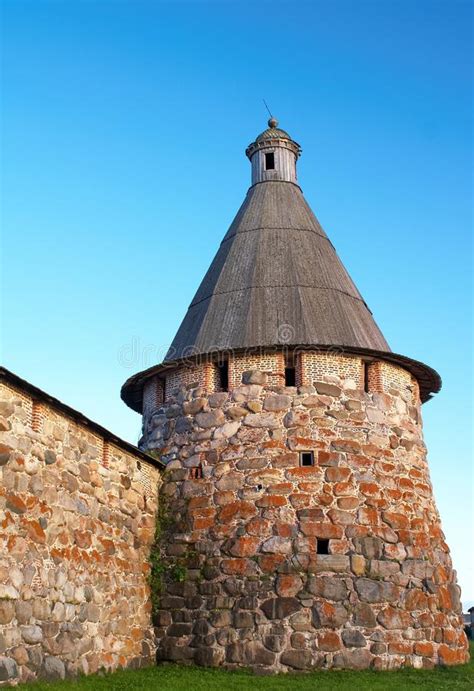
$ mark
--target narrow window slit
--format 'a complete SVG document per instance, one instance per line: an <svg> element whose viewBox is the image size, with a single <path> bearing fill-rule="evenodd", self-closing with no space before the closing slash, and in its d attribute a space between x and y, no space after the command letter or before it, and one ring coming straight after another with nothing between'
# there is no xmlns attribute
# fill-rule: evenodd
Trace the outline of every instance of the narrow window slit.
<svg viewBox="0 0 474 691"><path fill-rule="evenodd" d="M296 372L295 367L285 367L285 386L295 386L296 384Z"/></svg>
<svg viewBox="0 0 474 691"><path fill-rule="evenodd" d="M218 363L219 385L220 390L224 391L228 391L229 385L229 364L227 359L221 363Z"/></svg>
<svg viewBox="0 0 474 691"><path fill-rule="evenodd" d="M300 466L305 467L313 466L314 464L314 452L312 451L302 451L304 452L300 452Z"/></svg>
<svg viewBox="0 0 474 691"><path fill-rule="evenodd" d="M369 363L365 362L363 362L363 369L364 387L364 391L369 394Z"/></svg>
<svg viewBox="0 0 474 691"><path fill-rule="evenodd" d="M202 465L199 465L199 466L191 468L190 469L189 475L190 479L202 479L203 477L203 469Z"/></svg>
<svg viewBox="0 0 474 691"><path fill-rule="evenodd" d="M329 539L317 539L317 554L329 554Z"/></svg>
<svg viewBox="0 0 474 691"><path fill-rule="evenodd" d="M296 359L294 353L288 353L285 358L285 371L284 369L285 377L285 386L296 386Z"/></svg>

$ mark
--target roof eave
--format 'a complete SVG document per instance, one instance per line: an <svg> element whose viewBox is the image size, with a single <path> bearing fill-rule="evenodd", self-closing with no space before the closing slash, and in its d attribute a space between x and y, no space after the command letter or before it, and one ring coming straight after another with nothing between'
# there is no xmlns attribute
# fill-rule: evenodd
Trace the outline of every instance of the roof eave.
<svg viewBox="0 0 474 691"><path fill-rule="evenodd" d="M428 401L441 389L442 381L438 372L426 364L403 355L395 353L364 348L331 345L309 344L298 344L290 347L297 349L312 349L327 352L350 355L360 355L380 359L401 366L414 376L420 387L420 397L422 404ZM161 374L182 364L190 364L190 358L183 358L164 362L132 375L123 385L121 391L121 398L129 407L141 414L143 389L145 382L153 376ZM283 348L281 344L277 344L263 348L258 346L253 348L239 349L234 352L279 349ZM229 352L224 350L210 353L196 353L193 358L214 357L220 352Z"/></svg>

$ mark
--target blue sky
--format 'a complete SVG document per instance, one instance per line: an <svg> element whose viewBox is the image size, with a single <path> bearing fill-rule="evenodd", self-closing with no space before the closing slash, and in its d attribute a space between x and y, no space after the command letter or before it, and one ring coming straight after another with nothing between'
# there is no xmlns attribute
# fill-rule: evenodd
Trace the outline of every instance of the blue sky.
<svg viewBox="0 0 474 691"><path fill-rule="evenodd" d="M442 373L443 391L424 407L425 432L435 493L466 601L474 600L471 440L472 414L471 304L472 8L469 2L428 0L304 2L62 2L3 0L3 133L2 200L3 316L2 359L6 366L131 441L138 440L140 419L119 400L119 387L129 375L160 360L251 181L244 149L266 125L265 98L282 125L304 147L298 174L303 191L373 312L393 350L428 363Z"/></svg>

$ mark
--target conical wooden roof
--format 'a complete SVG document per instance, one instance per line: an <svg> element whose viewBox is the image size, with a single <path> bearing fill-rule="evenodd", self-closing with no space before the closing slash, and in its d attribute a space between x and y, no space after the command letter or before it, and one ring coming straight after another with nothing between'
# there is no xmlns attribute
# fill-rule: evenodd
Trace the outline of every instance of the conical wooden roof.
<svg viewBox="0 0 474 691"><path fill-rule="evenodd" d="M296 163L301 150L272 116L268 127L245 151L252 164L252 184L242 205L224 238L213 261L193 299L163 363L132 376L122 387L122 397L134 410L141 411L143 386L148 378L174 366L185 358L231 350L237 351L275 347L312 347L374 356L403 366L418 379L422 401L427 400L442 387L440 377L433 369L419 362L392 352L367 305L348 274L331 243L306 201L296 181Z"/></svg>
<svg viewBox="0 0 474 691"><path fill-rule="evenodd" d="M191 353L206 353L222 349L236 349L280 345L317 345L390 351L389 347L362 297L341 262L333 246L306 202L299 187L286 181L266 181L251 187L242 206L224 238L217 253L194 298L170 348L166 360L182 358Z"/></svg>

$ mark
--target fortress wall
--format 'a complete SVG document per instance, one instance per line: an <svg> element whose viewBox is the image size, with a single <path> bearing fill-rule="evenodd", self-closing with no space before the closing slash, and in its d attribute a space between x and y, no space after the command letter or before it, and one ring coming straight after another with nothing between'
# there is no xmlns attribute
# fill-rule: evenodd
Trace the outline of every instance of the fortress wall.
<svg viewBox="0 0 474 691"><path fill-rule="evenodd" d="M0 684L45 677L53 679L80 673L152 663L155 651L147 581L149 549L153 539L160 471L138 451L118 445L92 423L88 425L45 401L36 400L29 392L2 380L0 387L0 593Z"/></svg>
<svg viewBox="0 0 474 691"><path fill-rule="evenodd" d="M379 378L382 386L390 384L390 391L366 391L353 380L362 365L358 357L352 363L344 357L337 377L333 358L326 358L328 373L319 369L310 375L320 379L300 387L273 387L261 371L246 372L243 383L228 392L215 393L184 387L145 425L144 448L158 448L167 464L162 484L171 523L162 543L165 583L157 618L158 656L164 660L192 661L203 665L248 666L263 672L330 667L390 669L405 666L421 667L466 662L468 652L462 624L459 589L433 497L422 434L419 398L415 406L410 388L394 386L395 375ZM313 465L304 468L300 452L313 452ZM408 381L400 371L397 381Z"/></svg>

